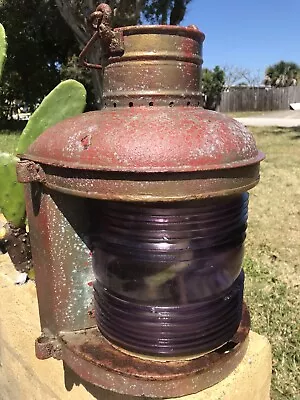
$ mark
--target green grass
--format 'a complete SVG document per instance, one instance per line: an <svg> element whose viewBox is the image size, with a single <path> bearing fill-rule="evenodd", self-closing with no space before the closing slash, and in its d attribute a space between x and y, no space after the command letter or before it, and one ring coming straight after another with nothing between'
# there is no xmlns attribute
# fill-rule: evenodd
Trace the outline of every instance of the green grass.
<svg viewBox="0 0 300 400"><path fill-rule="evenodd" d="M299 350L300 336L298 316L298 311L300 307L299 294L294 290L290 290L289 286L284 282L280 278L274 271L261 262L256 262L246 256L244 264L245 272L247 277L245 295L248 304L251 312L252 322L252 329L268 337L272 345L273 365L272 399L283 400L300 398L299 395Z"/></svg>
<svg viewBox="0 0 300 400"><path fill-rule="evenodd" d="M273 361L272 400L300 400L300 324L299 320L300 300L300 164L300 128L271 128L252 128L255 137L259 148L266 153L266 159L261 165L261 181L257 187L250 192L249 225L246 247L245 267L246 277L245 295L247 303L251 310L252 322L252 329L268 337L272 345Z"/></svg>
<svg viewBox="0 0 300 400"><path fill-rule="evenodd" d="M5 152L14 153L16 148L17 143L21 132L17 131L1 130L0 131L0 152Z"/></svg>

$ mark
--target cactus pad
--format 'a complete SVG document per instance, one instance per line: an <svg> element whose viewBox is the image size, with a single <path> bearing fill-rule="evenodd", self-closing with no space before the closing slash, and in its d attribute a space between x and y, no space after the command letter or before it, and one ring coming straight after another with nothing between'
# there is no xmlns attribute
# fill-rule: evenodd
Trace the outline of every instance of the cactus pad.
<svg viewBox="0 0 300 400"><path fill-rule="evenodd" d="M68 80L61 83L51 92L45 98L41 104L30 118L24 130L21 135L17 148L17 154L21 154L25 152L35 139L48 128L65 119L82 113L86 104L86 90L82 84L74 80Z"/></svg>
<svg viewBox="0 0 300 400"><path fill-rule="evenodd" d="M6 40L6 36L4 28L2 24L0 24L0 80L1 82L1 77L4 65L6 58L7 44Z"/></svg>
<svg viewBox="0 0 300 400"><path fill-rule="evenodd" d="M12 223L15 227L19 227L24 225L25 221L25 207L24 192L23 185L17 182L16 169L16 165L18 161L18 158L10 154L6 153L0 153L0 209L3 214L8 221Z"/></svg>

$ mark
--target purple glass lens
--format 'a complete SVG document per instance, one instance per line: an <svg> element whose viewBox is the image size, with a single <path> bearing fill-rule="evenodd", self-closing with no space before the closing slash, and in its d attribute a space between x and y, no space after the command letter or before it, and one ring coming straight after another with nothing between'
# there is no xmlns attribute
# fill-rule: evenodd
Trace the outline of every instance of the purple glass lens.
<svg viewBox="0 0 300 400"><path fill-rule="evenodd" d="M126 349L143 354L170 356L189 355L212 350L230 340L236 331L241 319L243 296L244 277L241 268L247 219L248 195L244 194L239 196L168 204L162 203L152 203L148 204L113 202L95 202L93 206L93 261L96 280L94 285L97 323L104 336L114 343Z"/></svg>

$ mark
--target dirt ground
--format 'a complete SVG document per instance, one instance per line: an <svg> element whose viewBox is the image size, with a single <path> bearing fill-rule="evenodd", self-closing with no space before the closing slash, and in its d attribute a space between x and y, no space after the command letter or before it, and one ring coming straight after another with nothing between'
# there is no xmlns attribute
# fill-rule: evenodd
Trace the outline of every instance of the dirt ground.
<svg viewBox="0 0 300 400"><path fill-rule="evenodd" d="M300 119L300 112L298 109L297 111L293 110L280 110L282 111L277 111L263 112L259 113L258 117L271 118L275 118L294 119Z"/></svg>
<svg viewBox="0 0 300 400"><path fill-rule="evenodd" d="M247 117L258 118L287 119L300 119L300 112L298 109L297 111L293 110L282 110L278 111L257 111L234 112L226 114L228 115L235 118L236 117Z"/></svg>

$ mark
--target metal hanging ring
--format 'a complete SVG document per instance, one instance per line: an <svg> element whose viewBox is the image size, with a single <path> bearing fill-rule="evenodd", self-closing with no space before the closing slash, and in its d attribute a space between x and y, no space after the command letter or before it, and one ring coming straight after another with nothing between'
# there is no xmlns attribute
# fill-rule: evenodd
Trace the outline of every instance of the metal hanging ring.
<svg viewBox="0 0 300 400"><path fill-rule="evenodd" d="M97 69L101 69L104 67L100 64L89 63L86 59L87 54L91 51L94 44L99 38L102 48L103 58L108 58L112 56L120 56L124 53L123 38L121 32L115 32L112 28L111 24L112 12L111 8L106 4L102 3L97 7L96 11L92 13L89 19L89 22L92 28L95 32L82 51L79 56L79 63L84 66L88 68Z"/></svg>

